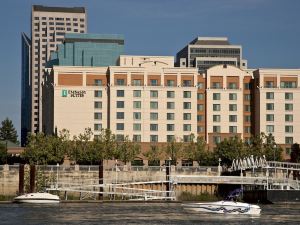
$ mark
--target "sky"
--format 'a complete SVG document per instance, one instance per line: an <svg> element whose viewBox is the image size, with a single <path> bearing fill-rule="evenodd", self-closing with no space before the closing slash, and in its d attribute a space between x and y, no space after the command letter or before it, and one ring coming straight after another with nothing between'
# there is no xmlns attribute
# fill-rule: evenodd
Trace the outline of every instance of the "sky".
<svg viewBox="0 0 300 225"><path fill-rule="evenodd" d="M68 7L83 6L87 8L89 33L112 34L123 34L125 38L125 54L140 55L166 55L173 56L189 42L198 36L209 37L213 36L228 37L231 44L243 45L243 58L248 60L248 68L300 68L300 0L294 0L105 0L1 0L0 15L1 40L0 45L0 122L7 117L12 120L20 138L21 116L21 31L30 34L31 5L36 4L50 6L64 6Z"/></svg>

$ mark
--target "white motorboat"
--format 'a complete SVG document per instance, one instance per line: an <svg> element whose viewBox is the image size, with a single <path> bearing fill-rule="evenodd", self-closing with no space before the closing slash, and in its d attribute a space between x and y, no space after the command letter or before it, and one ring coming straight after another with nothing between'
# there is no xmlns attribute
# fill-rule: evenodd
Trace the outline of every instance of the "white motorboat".
<svg viewBox="0 0 300 225"><path fill-rule="evenodd" d="M246 203L237 202L229 201L220 201L216 202L202 203L197 203L183 204L183 208L189 209L200 212L218 213L231 214L247 214L256 215L260 214L261 209L258 205L254 205Z"/></svg>
<svg viewBox="0 0 300 225"><path fill-rule="evenodd" d="M59 196L47 193L30 193L22 195L14 198L14 202L19 203L59 203L60 201Z"/></svg>

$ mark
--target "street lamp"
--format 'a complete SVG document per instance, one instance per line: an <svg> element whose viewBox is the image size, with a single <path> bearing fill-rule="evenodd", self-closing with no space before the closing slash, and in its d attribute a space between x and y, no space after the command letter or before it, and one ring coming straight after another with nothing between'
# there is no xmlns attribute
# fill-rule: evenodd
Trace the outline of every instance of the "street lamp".
<svg viewBox="0 0 300 225"><path fill-rule="evenodd" d="M277 147L276 143L274 146L273 155L273 160L275 163L275 152L277 148Z"/></svg>
<svg viewBox="0 0 300 225"><path fill-rule="evenodd" d="M218 170L218 176L222 175L221 174L221 158L219 158L218 161L219 161Z"/></svg>

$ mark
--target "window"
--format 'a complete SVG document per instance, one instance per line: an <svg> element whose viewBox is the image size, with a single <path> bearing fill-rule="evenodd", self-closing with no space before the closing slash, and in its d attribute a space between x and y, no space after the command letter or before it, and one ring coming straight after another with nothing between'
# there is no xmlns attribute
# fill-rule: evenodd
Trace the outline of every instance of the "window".
<svg viewBox="0 0 300 225"><path fill-rule="evenodd" d="M183 127L183 131L191 131L191 124L184 124Z"/></svg>
<svg viewBox="0 0 300 225"><path fill-rule="evenodd" d="M167 135L167 142L171 142L175 140L175 136L173 135Z"/></svg>
<svg viewBox="0 0 300 225"><path fill-rule="evenodd" d="M285 117L285 121L288 122L293 122L293 115L290 114L286 114Z"/></svg>
<svg viewBox="0 0 300 225"><path fill-rule="evenodd" d="M150 97L153 98L158 98L158 91L150 91Z"/></svg>
<svg viewBox="0 0 300 225"><path fill-rule="evenodd" d="M266 110L274 110L274 103L266 103Z"/></svg>
<svg viewBox="0 0 300 225"><path fill-rule="evenodd" d="M221 109L221 108L220 104L213 104L213 111L220 111Z"/></svg>
<svg viewBox="0 0 300 225"><path fill-rule="evenodd" d="M183 120L191 120L191 113L184 113L183 116Z"/></svg>
<svg viewBox="0 0 300 225"><path fill-rule="evenodd" d="M174 131L175 129L175 125L173 124L167 124L167 131Z"/></svg>
<svg viewBox="0 0 300 225"><path fill-rule="evenodd" d="M229 126L229 133L237 133L237 126Z"/></svg>
<svg viewBox="0 0 300 225"><path fill-rule="evenodd" d="M245 128L244 126L244 132L248 134L251 133L251 127L250 126L246 126Z"/></svg>
<svg viewBox="0 0 300 225"><path fill-rule="evenodd" d="M150 86L158 86L158 80L156 79L150 79Z"/></svg>
<svg viewBox="0 0 300 225"><path fill-rule="evenodd" d="M117 97L124 97L124 90L117 90Z"/></svg>
<svg viewBox="0 0 300 225"><path fill-rule="evenodd" d="M116 137L116 141L124 141L124 135L120 134L117 134Z"/></svg>
<svg viewBox="0 0 300 225"><path fill-rule="evenodd" d="M134 90L133 93L133 97L141 97L141 91L139 90Z"/></svg>
<svg viewBox="0 0 300 225"><path fill-rule="evenodd" d="M285 126L285 132L288 133L293 133L293 126L288 125L290 126Z"/></svg>
<svg viewBox="0 0 300 225"><path fill-rule="evenodd" d="M124 119L124 112L117 112L116 114L116 118L119 119Z"/></svg>
<svg viewBox="0 0 300 225"><path fill-rule="evenodd" d="M95 102L94 103L94 108L97 109L102 109L102 102L97 102L99 101Z"/></svg>
<svg viewBox="0 0 300 225"><path fill-rule="evenodd" d="M280 82L280 87L283 88L296 88L297 87L296 82L297 81L288 81L284 82Z"/></svg>
<svg viewBox="0 0 300 225"><path fill-rule="evenodd" d="M216 144L220 143L221 141L221 137L219 136L213 136L213 143Z"/></svg>
<svg viewBox="0 0 300 225"><path fill-rule="evenodd" d="M235 93L229 93L229 100L237 100L237 94Z"/></svg>
<svg viewBox="0 0 300 225"><path fill-rule="evenodd" d="M150 131L158 131L158 124L150 124Z"/></svg>
<svg viewBox="0 0 300 225"><path fill-rule="evenodd" d="M244 100L249 101L251 100L251 94L245 94L244 96Z"/></svg>
<svg viewBox="0 0 300 225"><path fill-rule="evenodd" d="M117 123L116 126L116 130L124 130L124 123Z"/></svg>
<svg viewBox="0 0 300 225"><path fill-rule="evenodd" d="M191 91L184 91L183 93L183 97L186 98L191 98Z"/></svg>
<svg viewBox="0 0 300 225"><path fill-rule="evenodd" d="M249 105L245 105L244 108L245 112L250 112L251 110L251 106Z"/></svg>
<svg viewBox="0 0 300 225"><path fill-rule="evenodd" d="M98 120L102 120L102 113L98 112L96 113L94 113L94 119Z"/></svg>
<svg viewBox="0 0 300 225"><path fill-rule="evenodd" d="M141 135L133 135L133 139L131 139L135 142L141 142Z"/></svg>
<svg viewBox="0 0 300 225"><path fill-rule="evenodd" d="M175 118L175 114L173 113L167 113L167 120L174 120Z"/></svg>
<svg viewBox="0 0 300 225"><path fill-rule="evenodd" d="M198 82L197 87L198 85L198 89L203 89L204 87L204 83L200 82Z"/></svg>
<svg viewBox="0 0 300 225"><path fill-rule="evenodd" d="M197 100L204 100L204 94L200 93L197 93Z"/></svg>
<svg viewBox="0 0 300 225"><path fill-rule="evenodd" d="M138 79L134 79L132 82L132 85L135 86L141 86L142 85L142 81Z"/></svg>
<svg viewBox="0 0 300 225"><path fill-rule="evenodd" d="M175 109L175 103L173 102L167 102L167 109Z"/></svg>
<svg viewBox="0 0 300 225"><path fill-rule="evenodd" d="M134 123L133 126L133 130L136 131L141 131L141 124L139 123Z"/></svg>
<svg viewBox="0 0 300 225"><path fill-rule="evenodd" d="M125 84L125 80L123 79L117 79L116 82L117 80L116 85L120 86L124 86Z"/></svg>
<svg viewBox="0 0 300 225"><path fill-rule="evenodd" d="M293 93L285 93L285 100L293 100Z"/></svg>
<svg viewBox="0 0 300 225"><path fill-rule="evenodd" d="M139 112L133 112L133 119L136 120L141 120L141 113Z"/></svg>
<svg viewBox="0 0 300 225"><path fill-rule="evenodd" d="M199 121L203 121L203 115L197 115L197 119L198 123Z"/></svg>
<svg viewBox="0 0 300 225"><path fill-rule="evenodd" d="M184 87L191 87L192 85L192 81L190 80L183 80L183 82L182 82Z"/></svg>
<svg viewBox="0 0 300 225"><path fill-rule="evenodd" d="M166 85L167 86L175 86L175 81L173 80L167 80Z"/></svg>
<svg viewBox="0 0 300 225"><path fill-rule="evenodd" d="M158 120L158 113L150 113L150 120Z"/></svg>
<svg viewBox="0 0 300 225"><path fill-rule="evenodd" d="M229 111L237 111L237 104L229 104Z"/></svg>
<svg viewBox="0 0 300 225"><path fill-rule="evenodd" d="M274 82L272 81L266 81L265 84L265 88L274 88L275 86L274 87Z"/></svg>
<svg viewBox="0 0 300 225"><path fill-rule="evenodd" d="M150 135L150 142L158 142L158 135Z"/></svg>
<svg viewBox="0 0 300 225"><path fill-rule="evenodd" d="M219 126L213 126L213 132L216 133L220 133L221 131L221 127Z"/></svg>
<svg viewBox="0 0 300 225"><path fill-rule="evenodd" d="M197 110L199 111L203 111L204 109L204 105L202 104L197 104Z"/></svg>
<svg viewBox="0 0 300 225"><path fill-rule="evenodd" d="M191 109L191 102L184 102L183 104L183 108L186 109Z"/></svg>
<svg viewBox="0 0 300 225"><path fill-rule="evenodd" d="M116 107L119 108L124 108L124 101L117 101L116 103Z"/></svg>
<svg viewBox="0 0 300 225"><path fill-rule="evenodd" d="M192 136L190 135L183 135L183 141L186 142L190 142L192 140Z"/></svg>
<svg viewBox="0 0 300 225"><path fill-rule="evenodd" d="M221 98L221 94L219 93L213 93L213 100L220 100Z"/></svg>
<svg viewBox="0 0 300 225"><path fill-rule="evenodd" d="M274 121L274 114L266 114L266 121Z"/></svg>
<svg viewBox="0 0 300 225"><path fill-rule="evenodd" d="M285 137L285 143L288 144L293 144L293 137Z"/></svg>
<svg viewBox="0 0 300 225"><path fill-rule="evenodd" d="M221 120L221 116L219 115L213 115L213 122L220 122Z"/></svg>
<svg viewBox="0 0 300 225"><path fill-rule="evenodd" d="M237 115L229 115L229 122L237 122Z"/></svg>
<svg viewBox="0 0 300 225"><path fill-rule="evenodd" d="M200 133L204 132L204 127L202 126L197 126L197 132Z"/></svg>
<svg viewBox="0 0 300 225"><path fill-rule="evenodd" d="M251 83L244 83L244 89L246 90L250 90L252 87Z"/></svg>
<svg viewBox="0 0 300 225"><path fill-rule="evenodd" d="M158 109L158 102L152 102L151 100L150 105L150 109Z"/></svg>
<svg viewBox="0 0 300 225"><path fill-rule="evenodd" d="M133 108L136 109L140 109L141 107L141 101L134 101L133 104Z"/></svg>
<svg viewBox="0 0 300 225"><path fill-rule="evenodd" d="M227 88L230 89L237 89L237 83L229 83Z"/></svg>
<svg viewBox="0 0 300 225"><path fill-rule="evenodd" d="M167 91L167 98L175 98L175 92L173 91Z"/></svg>
<svg viewBox="0 0 300 225"><path fill-rule="evenodd" d="M100 97L101 99L102 95L102 91L96 90L98 91L94 91L94 97Z"/></svg>
<svg viewBox="0 0 300 225"><path fill-rule="evenodd" d="M212 87L210 88L214 89L218 89L222 88L221 83L219 82L213 82Z"/></svg>
<svg viewBox="0 0 300 225"><path fill-rule="evenodd" d="M101 131L102 129L102 124L94 124L94 131Z"/></svg>
<svg viewBox="0 0 300 225"><path fill-rule="evenodd" d="M274 99L274 92L266 92L266 99Z"/></svg>
<svg viewBox="0 0 300 225"><path fill-rule="evenodd" d="M293 111L293 104L285 104L285 110L288 111Z"/></svg>

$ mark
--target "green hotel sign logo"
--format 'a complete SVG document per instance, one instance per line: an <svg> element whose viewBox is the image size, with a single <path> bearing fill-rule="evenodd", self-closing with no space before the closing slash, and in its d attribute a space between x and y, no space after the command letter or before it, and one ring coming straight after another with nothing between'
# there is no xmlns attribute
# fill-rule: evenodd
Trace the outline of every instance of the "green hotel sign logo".
<svg viewBox="0 0 300 225"><path fill-rule="evenodd" d="M62 97L67 97L67 92L68 94L67 90L62 90Z"/></svg>
<svg viewBox="0 0 300 225"><path fill-rule="evenodd" d="M67 90L63 89L62 92L61 96L64 97L74 97L78 98L78 97L80 98L85 96L86 92L87 91L79 90Z"/></svg>

